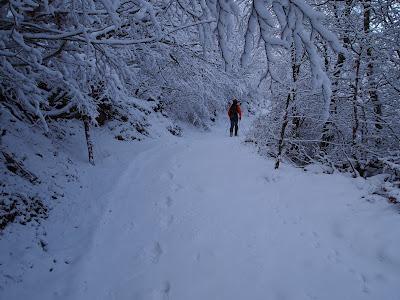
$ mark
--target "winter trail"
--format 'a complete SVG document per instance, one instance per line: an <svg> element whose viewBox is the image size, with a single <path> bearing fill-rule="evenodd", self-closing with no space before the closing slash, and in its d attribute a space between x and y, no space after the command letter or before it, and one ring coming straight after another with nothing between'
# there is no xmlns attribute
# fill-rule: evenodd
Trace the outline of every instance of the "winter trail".
<svg viewBox="0 0 400 300"><path fill-rule="evenodd" d="M362 192L351 179L340 175L313 174L288 167L278 171L273 170L273 162L261 158L249 147L242 144L240 138L226 137L225 128L209 133L193 133L187 137L168 141L139 154L131 163L115 187L109 194L108 207L93 237L92 246L85 255L81 270L73 282L74 292L71 299L282 299L399 299L400 261L387 240L392 238L381 231L383 219L376 216L391 213L386 208L373 205L361 199Z"/></svg>

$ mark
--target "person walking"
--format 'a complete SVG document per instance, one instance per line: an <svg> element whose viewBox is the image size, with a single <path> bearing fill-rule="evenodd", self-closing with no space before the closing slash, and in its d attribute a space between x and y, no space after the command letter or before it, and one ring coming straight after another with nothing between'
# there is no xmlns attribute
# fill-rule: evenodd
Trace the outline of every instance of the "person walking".
<svg viewBox="0 0 400 300"><path fill-rule="evenodd" d="M230 119L231 124L230 129L230 135L232 138L233 134L233 130L235 130L235 136L239 135L238 134L238 121L241 120L242 116L242 114L239 102L238 101L236 98L234 98L232 103L228 110L228 115Z"/></svg>

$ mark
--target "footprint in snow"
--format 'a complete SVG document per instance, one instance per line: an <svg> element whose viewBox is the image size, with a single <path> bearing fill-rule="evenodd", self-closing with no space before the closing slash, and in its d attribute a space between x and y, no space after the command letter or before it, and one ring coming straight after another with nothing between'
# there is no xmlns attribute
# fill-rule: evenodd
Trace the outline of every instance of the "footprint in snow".
<svg viewBox="0 0 400 300"><path fill-rule="evenodd" d="M358 275L361 282L361 284L362 292L367 293L369 293L368 285L368 281L366 276L363 274L362 273L358 274Z"/></svg>
<svg viewBox="0 0 400 300"><path fill-rule="evenodd" d="M272 174L272 175L270 180L274 183L278 182L281 178L280 175L276 174Z"/></svg>
<svg viewBox="0 0 400 300"><path fill-rule="evenodd" d="M168 172L164 173L160 176L162 178L160 179L167 180L173 180L175 176L174 175L171 171L166 171Z"/></svg>
<svg viewBox="0 0 400 300"><path fill-rule="evenodd" d="M166 198L166 202L165 203L168 208L171 207L174 201L170 196L167 196Z"/></svg>
<svg viewBox="0 0 400 300"><path fill-rule="evenodd" d="M279 217L281 217L281 212L279 208L276 207L273 209L275 214Z"/></svg>
<svg viewBox="0 0 400 300"><path fill-rule="evenodd" d="M173 184L173 191L176 192L180 191L183 187L182 185L178 184Z"/></svg>
<svg viewBox="0 0 400 300"><path fill-rule="evenodd" d="M341 263L340 255L339 251L338 251L334 249L332 249L330 254L328 254L327 259L331 261L336 264ZM351 272L350 269L349 271Z"/></svg>
<svg viewBox="0 0 400 300"><path fill-rule="evenodd" d="M173 166L172 167L173 170L177 170L181 168L182 166L182 165L178 160L174 160L172 163Z"/></svg>
<svg viewBox="0 0 400 300"><path fill-rule="evenodd" d="M168 300L171 287L171 285L169 281L165 281L167 282L164 282L161 288L153 290L151 300Z"/></svg>
<svg viewBox="0 0 400 300"><path fill-rule="evenodd" d="M320 248L320 244L317 240L317 242L313 243L314 248L316 248L316 249Z"/></svg>
<svg viewBox="0 0 400 300"><path fill-rule="evenodd" d="M159 242L156 242L153 247L151 255L151 259L154 264L156 264L158 263L160 258L163 253L162 247L161 246Z"/></svg>
<svg viewBox="0 0 400 300"><path fill-rule="evenodd" d="M318 233L317 233L314 231L312 231L312 235L314 238L315 239L313 244L314 248L320 248L320 246L321 246L319 241L319 237Z"/></svg>
<svg viewBox="0 0 400 300"><path fill-rule="evenodd" d="M166 229L173 224L174 220L175 219L173 215L168 215L170 216L165 215L163 216L162 217L160 221L160 225L162 229Z"/></svg>
<svg viewBox="0 0 400 300"><path fill-rule="evenodd" d="M167 282L164 282L162 292L163 290L164 295L167 295L167 297L169 293L171 288L171 285L169 281L165 281Z"/></svg>
<svg viewBox="0 0 400 300"><path fill-rule="evenodd" d="M268 176L264 176L266 175L262 176L261 177L261 178L264 182L269 183L271 183L271 178Z"/></svg>

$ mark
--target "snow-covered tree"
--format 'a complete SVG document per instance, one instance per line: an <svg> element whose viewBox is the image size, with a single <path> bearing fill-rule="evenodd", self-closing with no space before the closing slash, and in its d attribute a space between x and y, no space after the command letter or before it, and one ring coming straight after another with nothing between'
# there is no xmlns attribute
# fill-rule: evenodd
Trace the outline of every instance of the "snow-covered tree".
<svg viewBox="0 0 400 300"><path fill-rule="evenodd" d="M162 76L161 72L155 71L160 60L169 65L175 63L172 53L180 46L180 52L196 53L203 48L203 54L213 47L211 22L216 27L217 22L214 15L219 14L218 3L202 1L196 3L181 1L77 1L1 1L0 66L2 107L10 111L16 118L34 123L39 121L44 130L48 132L48 121L55 118L72 117L84 120L89 152L92 147L90 139L90 124L94 124L104 102L108 103L113 107L129 104L129 100L142 85L143 72L149 71ZM195 97L201 97L203 83L210 82L215 73L208 73L212 76L197 81L198 85L183 86L187 95L196 94ZM203 66L198 65L193 71L197 77L204 68L212 67L216 62L203 60ZM188 103L179 108L192 110L192 105ZM150 88L156 90L165 85L157 83ZM228 76L221 73L218 78L223 81ZM169 84L176 85L175 81L168 75Z"/></svg>
<svg viewBox="0 0 400 300"><path fill-rule="evenodd" d="M324 25L338 35L345 51L339 52L330 50L327 41L318 37L314 45L323 61L321 65L331 79L331 92L328 119L320 118L318 104L322 96L314 93L305 94L297 92L297 100L289 106L289 126L283 136L285 147L283 154L297 163L305 164L317 160L327 163L334 168L349 170L356 176L368 176L382 172L390 172L396 177L399 173L399 138L399 95L398 88L394 82L399 75L399 53L394 41L398 40L399 8L395 1L314 1L313 4L325 17ZM283 114L282 99L272 98L272 114L265 119L270 125L276 115ZM270 142L266 148L270 154L276 156L278 151L274 150L281 131L277 128L269 132ZM305 79L312 75L309 71L303 54L300 63L300 77ZM303 81L295 87L303 89L311 86ZM282 85L275 84L272 88L276 92L282 90Z"/></svg>

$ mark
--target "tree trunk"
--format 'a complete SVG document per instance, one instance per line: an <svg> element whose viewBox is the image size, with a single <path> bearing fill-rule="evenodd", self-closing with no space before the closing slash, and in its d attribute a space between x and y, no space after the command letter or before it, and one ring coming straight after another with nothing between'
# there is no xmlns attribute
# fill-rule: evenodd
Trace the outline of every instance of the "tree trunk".
<svg viewBox="0 0 400 300"><path fill-rule="evenodd" d="M84 116L83 119L85 134L87 144L88 154L89 163L93 165L95 165L94 161L93 144L91 136L90 127L90 119L86 116Z"/></svg>
<svg viewBox="0 0 400 300"><path fill-rule="evenodd" d="M284 117L282 123L278 143L277 155L275 165L275 169L279 168L284 146L284 140L287 126L289 122L289 108L290 102L294 101L296 97L296 83L298 79L300 70L300 65L297 61L296 57L296 53L293 44L292 47L291 55L292 67L292 86L289 92L286 100ZM300 123L300 119L296 116L297 117L292 118L292 124L294 128L295 132L298 128ZM293 112L296 113L296 109L294 109Z"/></svg>
<svg viewBox="0 0 400 300"><path fill-rule="evenodd" d="M355 62L355 71L356 69L354 85L352 85L353 89L352 104L353 114L352 137L352 151L351 156L355 163L356 164L352 166L354 173L355 178L360 174L361 170L361 166L359 160L357 156L357 150L359 127L358 97L360 77L360 69L361 59L360 55L358 55Z"/></svg>
<svg viewBox="0 0 400 300"><path fill-rule="evenodd" d="M341 71L344 65L346 58L343 53L338 53L336 62L334 68L332 82L332 93L330 105L330 117L324 125L322 129L322 135L320 145L320 150L325 151L331 141L335 139L335 134L333 122L337 113L337 108L339 96L339 84L341 75ZM345 4L344 13L344 18L338 15L338 1L334 1L333 4L334 13L336 22L340 28L340 24L341 20L347 21L349 18L351 10L352 0L346 0L344 6ZM346 32L343 37L343 45L345 49L350 49L350 40Z"/></svg>
<svg viewBox="0 0 400 300"><path fill-rule="evenodd" d="M357 104L358 98L359 85L360 69L360 56L358 56L355 62L355 69L356 71L354 84L352 85L353 89L352 105L353 109L353 117L352 136L352 140L354 146L356 143L357 135L359 127L358 106L358 102Z"/></svg>
<svg viewBox="0 0 400 300"><path fill-rule="evenodd" d="M367 68L366 72L368 85L368 94L373 106L373 109L375 121L374 125L376 130L378 131L383 128L381 124L382 116L382 106L378 98L377 89L374 78L374 73L373 58L372 54L373 50L372 47L367 47ZM369 36L371 27L371 13L372 9L371 4L371 0L364 0L363 3L364 15L363 25L364 32L366 39L368 45L371 45L371 40Z"/></svg>
<svg viewBox="0 0 400 300"><path fill-rule="evenodd" d="M278 148L276 160L275 165L275 169L278 169L280 165L281 158L283 150L284 143L284 139L286 128L288 124L288 108L290 103L291 97L291 92L290 92L287 97L285 108L285 112L281 128L279 138L278 144Z"/></svg>

